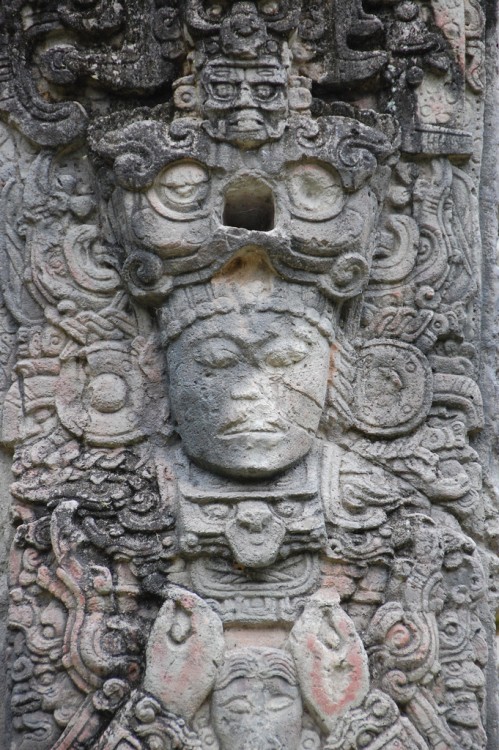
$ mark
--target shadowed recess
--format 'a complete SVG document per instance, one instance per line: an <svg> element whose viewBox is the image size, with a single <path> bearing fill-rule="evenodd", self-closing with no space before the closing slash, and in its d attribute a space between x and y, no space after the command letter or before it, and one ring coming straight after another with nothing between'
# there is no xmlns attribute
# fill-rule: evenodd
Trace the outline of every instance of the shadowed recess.
<svg viewBox="0 0 499 750"><path fill-rule="evenodd" d="M268 185L256 179L247 179L243 182L239 182L229 187L226 193L223 220L224 225L258 231L271 231L274 227L275 208L273 193Z"/></svg>

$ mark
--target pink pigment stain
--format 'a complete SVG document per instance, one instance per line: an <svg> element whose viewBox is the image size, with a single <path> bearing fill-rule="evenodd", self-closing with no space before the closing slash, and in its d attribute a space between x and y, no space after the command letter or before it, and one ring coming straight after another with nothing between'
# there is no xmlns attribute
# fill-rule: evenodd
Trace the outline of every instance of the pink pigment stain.
<svg viewBox="0 0 499 750"><path fill-rule="evenodd" d="M201 681L206 681L206 646L195 632L188 639L188 644L180 660L179 658L180 667L178 671L172 670L163 672L162 676L163 688L161 698L167 702L177 703L179 696L185 695L187 704L189 700L188 695L191 689L198 686ZM154 659L161 663L169 663L170 649L167 644L158 644L155 650ZM195 603L195 599L187 594L180 598L179 602L187 611L192 611Z"/></svg>
<svg viewBox="0 0 499 750"><path fill-rule="evenodd" d="M331 717L337 715L347 706L355 701L361 688L363 680L363 660L362 655L356 649L352 649L346 661L352 670L352 675L340 701L332 701L327 694L327 687L324 683L322 676L321 663L321 654L318 640L312 634L307 637L307 647L314 658L314 664L311 675L312 689L314 699L324 714ZM348 625L344 622L339 622L339 630L346 639L350 634Z"/></svg>

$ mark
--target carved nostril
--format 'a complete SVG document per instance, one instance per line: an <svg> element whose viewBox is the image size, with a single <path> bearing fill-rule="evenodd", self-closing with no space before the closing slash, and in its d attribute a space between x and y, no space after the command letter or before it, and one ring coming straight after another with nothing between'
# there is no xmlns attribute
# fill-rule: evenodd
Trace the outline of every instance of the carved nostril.
<svg viewBox="0 0 499 750"><path fill-rule="evenodd" d="M274 228L275 210L273 193L269 186L257 179L250 178L239 182L229 187L226 193L223 220L224 225L256 231L270 231Z"/></svg>

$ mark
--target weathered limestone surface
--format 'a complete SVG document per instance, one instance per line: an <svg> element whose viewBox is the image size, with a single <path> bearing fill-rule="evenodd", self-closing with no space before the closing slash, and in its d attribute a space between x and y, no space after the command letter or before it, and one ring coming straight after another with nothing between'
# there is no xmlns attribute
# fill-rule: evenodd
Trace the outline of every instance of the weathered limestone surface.
<svg viewBox="0 0 499 750"><path fill-rule="evenodd" d="M4 583L0 590L0 640L5 639L5 721L0 746L19 750L496 750L499 744L495 624L499 565L498 388L497 153L499 145L495 8L477 0L113 0L4 0L0 12L0 373L2 461L0 475L0 560Z"/></svg>

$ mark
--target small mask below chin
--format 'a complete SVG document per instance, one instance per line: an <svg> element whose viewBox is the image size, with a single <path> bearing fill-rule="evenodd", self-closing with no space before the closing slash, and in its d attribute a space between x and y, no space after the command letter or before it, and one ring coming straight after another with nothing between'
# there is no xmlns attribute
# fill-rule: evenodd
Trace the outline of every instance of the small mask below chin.
<svg viewBox="0 0 499 750"><path fill-rule="evenodd" d="M233 554L239 564L253 568L265 567L275 562L286 533L286 526L284 522L273 515L271 510L263 503L257 502L246 502L239 505L236 518L227 524L225 532Z"/></svg>

